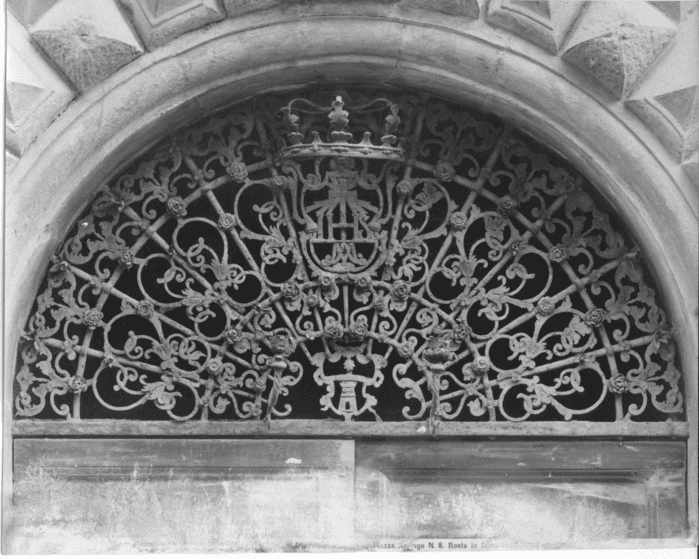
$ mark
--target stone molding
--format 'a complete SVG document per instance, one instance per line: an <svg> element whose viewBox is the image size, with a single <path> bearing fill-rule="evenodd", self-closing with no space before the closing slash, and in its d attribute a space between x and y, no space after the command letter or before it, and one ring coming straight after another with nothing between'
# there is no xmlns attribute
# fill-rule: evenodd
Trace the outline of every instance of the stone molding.
<svg viewBox="0 0 699 559"><path fill-rule="evenodd" d="M697 470L697 376L689 369L697 364L697 190L680 170L680 162L632 112L587 75L537 45L485 22L483 10L479 19L455 17L445 13L374 2L358 16L354 3L299 4L230 18L185 35L134 60L78 97L26 150L7 180L7 222L5 371L13 371L19 326L23 325L49 257L100 184L160 137L230 104L271 89L318 82L352 81L418 88L498 114L558 151L582 172L611 203L642 246L668 300L666 305L677 332L682 361L687 368L687 412L690 419L689 471ZM689 503L697 503L696 476L689 481ZM697 506L690 508L690 526L696 543ZM12 375L6 375L5 393L12 393Z"/></svg>

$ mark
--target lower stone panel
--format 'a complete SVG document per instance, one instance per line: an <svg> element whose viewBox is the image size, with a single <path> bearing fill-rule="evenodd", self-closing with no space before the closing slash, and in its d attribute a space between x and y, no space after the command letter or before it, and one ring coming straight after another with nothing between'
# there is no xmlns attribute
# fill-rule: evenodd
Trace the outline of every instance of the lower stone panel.
<svg viewBox="0 0 699 559"><path fill-rule="evenodd" d="M185 439L15 439L12 553L64 553L304 551L407 548L428 550L430 545L499 548L593 547L608 541L646 542L650 548L661 539L687 538L685 479L685 443L670 441L639 442L579 441L409 441Z"/></svg>

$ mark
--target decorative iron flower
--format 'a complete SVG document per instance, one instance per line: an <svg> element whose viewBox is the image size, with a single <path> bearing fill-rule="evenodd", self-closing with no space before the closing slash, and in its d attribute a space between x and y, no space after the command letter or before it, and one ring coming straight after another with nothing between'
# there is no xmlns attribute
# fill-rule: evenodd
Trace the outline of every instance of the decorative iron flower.
<svg viewBox="0 0 699 559"><path fill-rule="evenodd" d="M52 264L49 270L52 273L60 273L64 271L69 267L67 262L56 257L51 258Z"/></svg>
<svg viewBox="0 0 699 559"><path fill-rule="evenodd" d="M455 174L455 170L453 166L450 162L446 161L439 161L436 166L434 173L437 178L443 181L450 181L454 178Z"/></svg>
<svg viewBox="0 0 699 559"><path fill-rule="evenodd" d="M227 173L237 182L244 182L248 175L247 166L243 162L239 161L233 161L226 169Z"/></svg>
<svg viewBox="0 0 699 559"><path fill-rule="evenodd" d="M235 226L236 222L236 219L234 215L227 213L225 213L219 217L218 223L218 227L223 230L228 230Z"/></svg>
<svg viewBox="0 0 699 559"><path fill-rule="evenodd" d="M569 177L564 180L563 186L564 192L569 193L573 192L577 189L577 185L575 179L571 177Z"/></svg>
<svg viewBox="0 0 699 559"><path fill-rule="evenodd" d="M472 331L469 326L463 323L459 323L454 327L453 334L453 339L460 341L464 341L470 338Z"/></svg>
<svg viewBox="0 0 699 559"><path fill-rule="evenodd" d="M404 301L408 299L410 295L411 290L409 285L402 281L397 281L392 285L391 290L391 297L397 301Z"/></svg>
<svg viewBox="0 0 699 559"><path fill-rule="evenodd" d="M130 250L126 249L121 252L119 256L119 262L129 268L133 265L134 259L134 255Z"/></svg>
<svg viewBox="0 0 699 559"><path fill-rule="evenodd" d="M525 243L524 241L520 240L516 240L511 243L509 247L509 250L515 255L524 247Z"/></svg>
<svg viewBox="0 0 699 559"><path fill-rule="evenodd" d="M333 340L337 340L343 337L344 333L344 329L340 323L336 321L330 321L326 324L324 332L327 339Z"/></svg>
<svg viewBox="0 0 699 559"><path fill-rule="evenodd" d="M266 379L261 377L260 376L253 384L253 390L257 393L262 393L264 390L266 386Z"/></svg>
<svg viewBox="0 0 699 559"><path fill-rule="evenodd" d="M621 394L627 392L629 388L629 384L625 376L621 375L616 375L608 380L609 391L615 394Z"/></svg>
<svg viewBox="0 0 699 559"><path fill-rule="evenodd" d="M443 347L437 347L426 349L423 353L425 360L433 364L443 364L447 362L452 357L454 353L450 348L442 346Z"/></svg>
<svg viewBox="0 0 699 559"><path fill-rule="evenodd" d="M403 343L397 347L397 352L399 356L405 359L407 359L411 357L412 353L412 347L407 343Z"/></svg>
<svg viewBox="0 0 699 559"><path fill-rule="evenodd" d="M310 308L314 308L320 305L320 300L318 296L314 294L309 294L306 300L307 304Z"/></svg>
<svg viewBox="0 0 699 559"><path fill-rule="evenodd" d="M80 377L71 377L68 383L71 390L76 393L81 392L85 392L88 388L88 383L84 378Z"/></svg>
<svg viewBox="0 0 699 559"><path fill-rule="evenodd" d="M291 300L298 298L300 294L300 290L298 284L293 281L286 281L281 287L281 292L284 298Z"/></svg>
<svg viewBox="0 0 699 559"><path fill-rule="evenodd" d="M319 285L323 291L330 291L334 288L335 284L335 280L333 276L327 274L323 274L319 279Z"/></svg>
<svg viewBox="0 0 699 559"><path fill-rule="evenodd" d="M272 179L271 183L272 187L278 191L285 191L288 187L288 180L285 176L277 175Z"/></svg>
<svg viewBox="0 0 699 559"><path fill-rule="evenodd" d="M604 320L605 316L604 311L598 308L594 308L587 311L585 315L584 320L586 324L592 327L596 327L601 325Z"/></svg>
<svg viewBox="0 0 699 559"><path fill-rule="evenodd" d="M94 329L100 326L103 317L103 313L97 309L88 309L83 315L83 323L90 329Z"/></svg>
<svg viewBox="0 0 699 559"><path fill-rule="evenodd" d="M172 216L176 217L180 217L186 214L186 207L182 198L178 196L172 196L167 201L167 210Z"/></svg>
<svg viewBox="0 0 699 559"><path fill-rule="evenodd" d="M141 316L145 318L149 318L153 314L154 310L154 306L152 302L148 300L143 300L138 303L136 308L136 312Z"/></svg>
<svg viewBox="0 0 699 559"><path fill-rule="evenodd" d="M360 290L365 291L370 288L372 284L372 280L370 274L360 274L355 280L355 284Z"/></svg>
<svg viewBox="0 0 699 559"><path fill-rule="evenodd" d="M497 208L499 213L505 217L510 217L516 213L518 204L513 198L508 195L506 195L498 199L497 204Z"/></svg>
<svg viewBox="0 0 699 559"><path fill-rule="evenodd" d="M295 349L295 343L288 335L284 334L274 334L270 339L270 348L275 354L279 354L287 356L291 354Z"/></svg>
<svg viewBox="0 0 699 559"><path fill-rule="evenodd" d="M547 297L542 297L537 304L537 313L542 316L549 316L554 312L555 308L555 302L551 298Z"/></svg>
<svg viewBox="0 0 699 559"><path fill-rule="evenodd" d="M208 361L206 366L208 371L213 375L218 375L222 373L223 367L223 361L219 358L213 358Z"/></svg>
<svg viewBox="0 0 699 559"><path fill-rule="evenodd" d="M491 363L489 359L483 356L479 356L473 361L471 365L471 369L473 373L479 375L483 375L487 374L491 367Z"/></svg>
<svg viewBox="0 0 699 559"><path fill-rule="evenodd" d="M234 328L230 328L225 331L224 336L226 340L229 344L234 344L238 342L242 339L242 332L239 330Z"/></svg>
<svg viewBox="0 0 699 559"><path fill-rule="evenodd" d="M567 260L569 257L569 251L567 246L559 244L550 249L548 254L550 261L558 263Z"/></svg>
<svg viewBox="0 0 699 559"><path fill-rule="evenodd" d="M358 320L350 324L349 329L349 333L352 338L356 340L361 340L365 338L368 333L368 326L367 321L365 317L360 317Z"/></svg>
<svg viewBox="0 0 699 559"><path fill-rule="evenodd" d="M377 296L374 301L374 306L378 311L382 311L386 308L385 301L382 297Z"/></svg>
<svg viewBox="0 0 699 559"><path fill-rule="evenodd" d="M453 229L457 230L461 230L465 229L468 223L468 219L465 213L458 211L452 214L450 218L450 224Z"/></svg>
<svg viewBox="0 0 699 559"><path fill-rule="evenodd" d="M310 187L314 187L320 183L320 179L316 174L310 173L305 177L305 182L306 186Z"/></svg>
<svg viewBox="0 0 699 559"><path fill-rule="evenodd" d="M262 408L260 404L255 404L254 406L253 404L251 411L253 416L260 416L262 413Z"/></svg>
<svg viewBox="0 0 699 559"><path fill-rule="evenodd" d="M405 197L409 196L412 192L414 188L414 182L408 179L402 179L397 185L396 189L399 196Z"/></svg>

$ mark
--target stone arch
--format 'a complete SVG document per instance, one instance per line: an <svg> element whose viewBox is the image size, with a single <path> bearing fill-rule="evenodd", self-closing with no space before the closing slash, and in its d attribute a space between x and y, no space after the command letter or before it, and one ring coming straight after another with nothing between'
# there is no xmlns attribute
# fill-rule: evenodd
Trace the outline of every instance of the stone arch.
<svg viewBox="0 0 699 559"><path fill-rule="evenodd" d="M418 14L408 12L392 17L360 17L337 8L315 7L314 18L294 18L281 9L232 19L181 37L139 58L85 93L33 142L14 169L8 183L6 285L6 388L11 380L18 337L48 258L98 186L129 160L160 137L175 123L179 127L232 103L264 91L298 85L339 81L424 88L438 95L499 114L559 152L589 178L625 220L651 261L675 325L686 371L687 415L691 419L688 468L696 472L696 440L697 378L695 366L697 360L696 191L655 137L606 100L606 94L587 88L585 79L560 68L560 61L513 35L457 27L442 13ZM689 503L696 502L696 478L689 484ZM696 508L690 509L690 524L696 539Z"/></svg>

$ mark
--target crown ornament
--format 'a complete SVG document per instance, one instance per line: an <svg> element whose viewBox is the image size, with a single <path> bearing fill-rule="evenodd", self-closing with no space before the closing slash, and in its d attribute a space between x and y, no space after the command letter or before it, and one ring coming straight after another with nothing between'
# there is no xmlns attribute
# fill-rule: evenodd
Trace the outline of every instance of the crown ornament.
<svg viewBox="0 0 699 559"><path fill-rule="evenodd" d="M357 142L349 129L350 113L346 110L342 97L338 95L330 106L320 106L306 99L295 99L282 109L284 127L288 130L285 146L277 152L275 159L278 163L283 160L313 157L351 157L369 159L379 159L403 161L405 157L405 152L395 133L401 121L398 115L399 106L385 99L376 99L362 106L346 107L356 115L379 113L388 109L390 114L385 117L384 133L380 139L379 146L371 141L372 132L365 131L361 140ZM330 124L325 142L317 130L310 130L310 143L304 143L304 134L301 130L301 117L292 111L318 116L326 113Z"/></svg>

